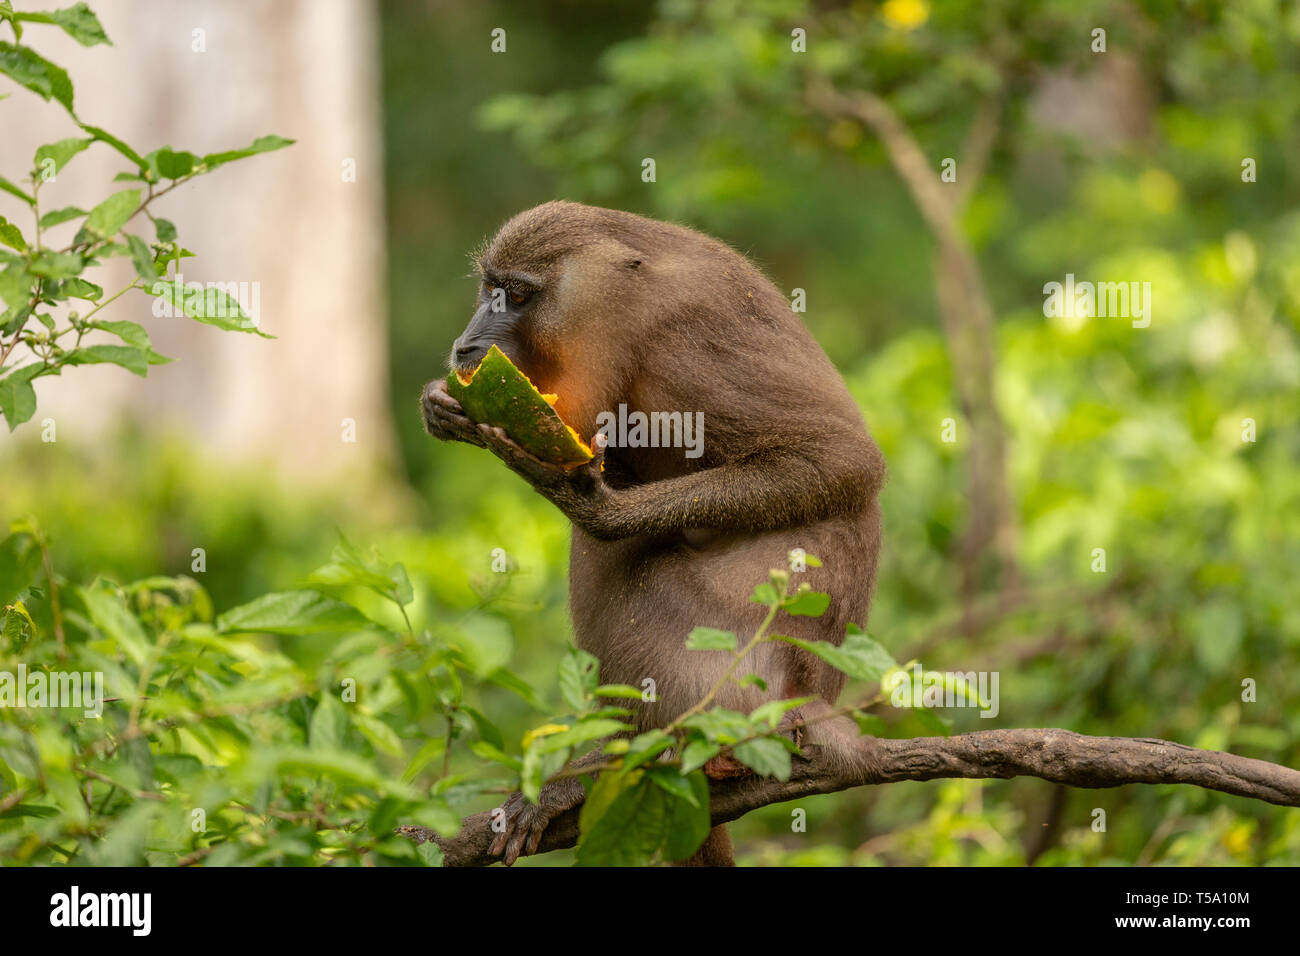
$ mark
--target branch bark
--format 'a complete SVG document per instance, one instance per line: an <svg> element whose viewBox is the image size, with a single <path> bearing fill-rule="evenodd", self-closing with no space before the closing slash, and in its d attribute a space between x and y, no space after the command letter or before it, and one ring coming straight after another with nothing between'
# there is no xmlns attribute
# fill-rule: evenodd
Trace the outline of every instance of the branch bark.
<svg viewBox="0 0 1300 956"><path fill-rule="evenodd" d="M1300 807L1300 771L1256 759L1190 747L1159 739L1086 736L1062 729L1013 729L974 732L945 738L874 739L875 757L869 770L851 770L825 759L812 747L805 748L805 759L796 759L789 781L752 777L712 782L710 789L712 824L723 824L769 804L868 785L942 778L1003 779L1019 776L1031 776L1078 788L1109 788L1135 783L1192 785L1284 806ZM486 866L498 860L487 853L492 837L490 811L466 817L456 838L440 838L424 827L402 826L397 831L419 843L432 840L442 847L446 866ZM571 847L577 843L580 806L553 819L542 839L538 853Z"/></svg>

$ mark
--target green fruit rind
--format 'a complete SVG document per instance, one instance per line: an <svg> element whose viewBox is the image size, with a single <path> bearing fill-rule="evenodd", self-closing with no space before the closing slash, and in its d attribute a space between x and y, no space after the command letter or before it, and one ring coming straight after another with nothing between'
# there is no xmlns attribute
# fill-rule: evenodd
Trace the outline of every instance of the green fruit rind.
<svg viewBox="0 0 1300 956"><path fill-rule="evenodd" d="M573 429L567 425L543 395L495 344L468 379L454 373L447 381L447 393L460 403L466 415L474 421L502 428L516 444L540 460L563 466L575 466L591 460L593 455L589 447Z"/></svg>

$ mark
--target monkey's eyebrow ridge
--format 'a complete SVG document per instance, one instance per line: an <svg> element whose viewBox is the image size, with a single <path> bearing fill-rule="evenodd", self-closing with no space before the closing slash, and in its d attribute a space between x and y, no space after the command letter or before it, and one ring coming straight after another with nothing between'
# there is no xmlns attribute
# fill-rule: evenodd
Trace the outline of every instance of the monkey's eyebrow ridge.
<svg viewBox="0 0 1300 956"><path fill-rule="evenodd" d="M492 284L512 288L524 287L531 291L541 290L544 281L534 274L517 270L500 270L481 264L481 270L483 278Z"/></svg>

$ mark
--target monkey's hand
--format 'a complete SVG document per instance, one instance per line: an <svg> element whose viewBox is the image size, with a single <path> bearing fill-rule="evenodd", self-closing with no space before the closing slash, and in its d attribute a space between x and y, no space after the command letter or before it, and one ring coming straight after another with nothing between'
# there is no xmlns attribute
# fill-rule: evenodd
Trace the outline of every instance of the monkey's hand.
<svg viewBox="0 0 1300 956"><path fill-rule="evenodd" d="M440 379L427 384L421 399L421 407L427 432L434 437L446 441L456 440L482 446L484 442L478 425L466 416L458 401L448 394L445 379Z"/></svg>
<svg viewBox="0 0 1300 956"><path fill-rule="evenodd" d="M502 806L503 817L493 819L493 827L504 826L495 836L488 850L492 855L501 856L506 866L510 866L522 855L535 854L545 831L555 817L581 803L586 794L578 778L565 778L544 785L540 790L538 803L532 804L519 792L512 794Z"/></svg>
<svg viewBox="0 0 1300 956"><path fill-rule="evenodd" d="M602 468L606 441L605 436L599 432L591 441L593 458L587 463L574 467L566 467L541 461L520 447L501 428L481 423L478 427L483 444L517 474L524 478L533 488L553 503L575 524L586 529L608 504L612 492L605 480Z"/></svg>

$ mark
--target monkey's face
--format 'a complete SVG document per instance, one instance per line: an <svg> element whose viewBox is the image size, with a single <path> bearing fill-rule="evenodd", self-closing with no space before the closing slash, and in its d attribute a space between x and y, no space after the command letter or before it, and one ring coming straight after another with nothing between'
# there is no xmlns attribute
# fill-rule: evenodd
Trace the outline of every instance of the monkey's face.
<svg viewBox="0 0 1300 956"><path fill-rule="evenodd" d="M473 371L494 343L510 357L520 337L519 331L528 309L538 290L539 283L521 283L515 279L484 273L478 290L475 311L464 332L454 341L450 357L450 366L452 370L467 374Z"/></svg>
<svg viewBox="0 0 1300 956"><path fill-rule="evenodd" d="M542 391L558 393L566 411L581 421L584 413L599 411L594 405L615 399L606 344L613 341L626 353L631 346L629 317L640 313L636 290L644 286L643 254L622 239L609 235L611 211L556 201L524 212L513 218L475 255L479 276L472 318L451 349L450 368L464 376L473 371L494 344ZM591 373L598 365L607 373L600 377Z"/></svg>

